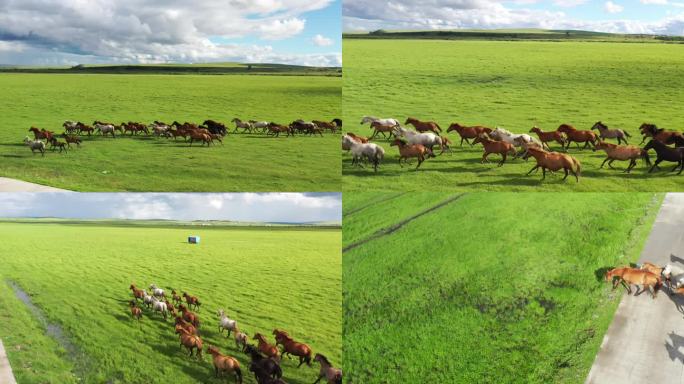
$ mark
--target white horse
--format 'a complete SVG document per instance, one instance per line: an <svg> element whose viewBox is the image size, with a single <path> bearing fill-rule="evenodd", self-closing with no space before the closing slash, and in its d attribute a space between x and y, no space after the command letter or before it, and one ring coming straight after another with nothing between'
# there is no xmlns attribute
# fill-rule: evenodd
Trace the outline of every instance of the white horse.
<svg viewBox="0 0 684 384"><path fill-rule="evenodd" d="M146 291L144 291L144 293L143 302L146 307L150 308L151 304L152 305L155 298Z"/></svg>
<svg viewBox="0 0 684 384"><path fill-rule="evenodd" d="M236 345L236 347L240 348L241 351L244 351L248 342L248 337L245 333L240 331L236 324L234 338Z"/></svg>
<svg viewBox="0 0 684 384"><path fill-rule="evenodd" d="M31 150L34 155L37 149L44 157L45 151L45 143L40 140L33 140L26 136L24 140L24 142Z"/></svg>
<svg viewBox="0 0 684 384"><path fill-rule="evenodd" d="M111 134L113 138L114 136L115 138L115 128L113 125L109 124L99 124L99 123L94 125L94 128L104 136L104 135Z"/></svg>
<svg viewBox="0 0 684 384"><path fill-rule="evenodd" d="M373 123L377 123L384 126L399 126L399 121L395 119L391 118L379 118L371 116L364 116L362 119L360 124L362 125L367 123L371 124Z"/></svg>
<svg viewBox="0 0 684 384"><path fill-rule="evenodd" d="M268 128L271 123L272 122L262 121L249 120L249 122L255 130L258 129L259 129L263 132L264 131Z"/></svg>
<svg viewBox="0 0 684 384"><path fill-rule="evenodd" d="M228 332L227 336L230 336L231 331L238 331L237 325L237 321L232 319L228 318L223 309L220 309L217 313L220 319L219 328L219 333L222 333L223 330L228 330Z"/></svg>
<svg viewBox="0 0 684 384"><path fill-rule="evenodd" d="M159 301L156 297L152 297L152 310L155 312L161 312L161 313L166 321L167 318L168 309L165 302Z"/></svg>
<svg viewBox="0 0 684 384"><path fill-rule="evenodd" d="M231 122L235 123L235 128L232 132L237 132L238 128L243 129L243 133L247 131L251 132L253 128L253 124L248 121L243 122L238 118L234 118Z"/></svg>
<svg viewBox="0 0 684 384"><path fill-rule="evenodd" d="M513 145L519 148L521 145L519 141L522 140L528 143L534 143L540 146L542 145L541 141L527 134L515 134L503 128L498 127L489 134L492 139L505 142ZM517 142L516 139L519 139Z"/></svg>
<svg viewBox="0 0 684 384"><path fill-rule="evenodd" d="M394 131L395 137L404 137L410 145L416 144L420 144L433 150L433 146L439 146L443 153L445 148L441 137L431 132L420 133L398 126Z"/></svg>
<svg viewBox="0 0 684 384"><path fill-rule="evenodd" d="M667 264L663 270L662 274L665 278L669 280L673 289L679 288L680 286L684 284L684 269L670 264Z"/></svg>
<svg viewBox="0 0 684 384"><path fill-rule="evenodd" d="M362 167L361 160L366 160L372 163L376 172L380 162L384 158L385 152L383 148L373 143L358 143L346 134L343 138L343 147L348 147L353 155L352 165L357 165Z"/></svg>
<svg viewBox="0 0 684 384"><path fill-rule="evenodd" d="M163 289L159 288L154 284L151 284L149 287L150 290L152 290L152 295L156 297L165 298L165 293Z"/></svg>

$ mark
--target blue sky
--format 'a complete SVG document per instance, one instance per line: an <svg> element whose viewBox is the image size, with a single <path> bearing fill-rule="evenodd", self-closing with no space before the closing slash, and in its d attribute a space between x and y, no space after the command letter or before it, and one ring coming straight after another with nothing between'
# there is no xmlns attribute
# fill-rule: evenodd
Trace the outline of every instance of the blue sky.
<svg viewBox="0 0 684 384"><path fill-rule="evenodd" d="M139 219L194 220L225 220L249 222L340 222L342 213L341 193L194 193L190 194L184 193L0 193L0 218L50 217L55 218L88 219Z"/></svg>
<svg viewBox="0 0 684 384"><path fill-rule="evenodd" d="M429 2L417 0L397 0L368 3L364 0L345 0L343 7L343 28L347 31L383 29L453 29L476 28L480 29L515 28L578 29L619 33L641 33L679 35L684 35L684 0L606 0L602 1L580 0L509 0L505 1L483 0L433 0Z"/></svg>
<svg viewBox="0 0 684 384"><path fill-rule="evenodd" d="M0 64L27 65L70 65L82 63L186 63L232 61L241 62L280 63L319 66L341 66L341 0L116 0L64 0L0 1Z"/></svg>

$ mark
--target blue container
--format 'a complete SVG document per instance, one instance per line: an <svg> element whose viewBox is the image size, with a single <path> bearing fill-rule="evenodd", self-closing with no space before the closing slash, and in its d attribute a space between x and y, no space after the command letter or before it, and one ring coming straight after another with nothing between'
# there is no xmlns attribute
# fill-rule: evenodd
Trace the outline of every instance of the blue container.
<svg viewBox="0 0 684 384"><path fill-rule="evenodd" d="M188 243L193 244L199 244L200 242L200 237L198 236L192 236L188 237Z"/></svg>

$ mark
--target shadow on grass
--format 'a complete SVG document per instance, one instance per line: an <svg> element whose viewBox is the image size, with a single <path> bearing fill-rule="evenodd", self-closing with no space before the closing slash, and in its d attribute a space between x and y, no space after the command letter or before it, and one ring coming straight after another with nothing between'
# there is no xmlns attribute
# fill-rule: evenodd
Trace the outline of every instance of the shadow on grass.
<svg viewBox="0 0 684 384"><path fill-rule="evenodd" d="M679 350L684 347L684 337L672 332L667 335L670 337L671 343L665 341L665 347L671 360L674 361L678 360L682 363L684 363L684 354Z"/></svg>

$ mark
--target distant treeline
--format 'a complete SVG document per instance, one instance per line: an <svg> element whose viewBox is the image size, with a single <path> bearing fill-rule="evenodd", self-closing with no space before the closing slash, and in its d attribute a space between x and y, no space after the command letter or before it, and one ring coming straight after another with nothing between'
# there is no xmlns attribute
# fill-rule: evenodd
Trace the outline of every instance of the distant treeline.
<svg viewBox="0 0 684 384"><path fill-rule="evenodd" d="M197 75L274 75L297 76L342 76L342 68L332 67L312 67L269 64L244 64L246 65L224 66L198 65L123 65L95 66L79 65L68 68L30 67L0 67L0 72L9 73L47 73L70 74L142 74Z"/></svg>
<svg viewBox="0 0 684 384"><path fill-rule="evenodd" d="M530 31L507 31L503 30L483 31L454 31L450 30L418 31L395 31L378 30L367 33L347 33L342 36L346 39L420 39L465 40L469 39L478 40L530 40L563 41L573 40L588 41L617 41L634 42L655 41L684 42L684 36L649 35L645 34L616 34L596 32L568 30Z"/></svg>

